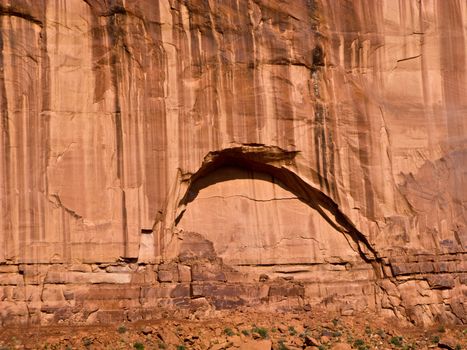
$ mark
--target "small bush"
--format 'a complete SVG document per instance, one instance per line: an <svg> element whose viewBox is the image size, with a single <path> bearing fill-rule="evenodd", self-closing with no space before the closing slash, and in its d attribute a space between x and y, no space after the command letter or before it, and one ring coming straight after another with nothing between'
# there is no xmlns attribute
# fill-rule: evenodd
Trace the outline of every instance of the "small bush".
<svg viewBox="0 0 467 350"><path fill-rule="evenodd" d="M137 342L133 344L133 348L136 350L144 350L144 345L142 343L138 342Z"/></svg>
<svg viewBox="0 0 467 350"><path fill-rule="evenodd" d="M249 336L250 334L251 333L247 330L245 329L241 331L242 334L246 336Z"/></svg>
<svg viewBox="0 0 467 350"><path fill-rule="evenodd" d="M365 331L366 334L369 335L372 333L371 328L368 326L366 326Z"/></svg>
<svg viewBox="0 0 467 350"><path fill-rule="evenodd" d="M438 332L443 333L446 331L444 325L440 325L438 328Z"/></svg>
<svg viewBox="0 0 467 350"><path fill-rule="evenodd" d="M295 336L297 333L297 332L293 326L289 326L288 329L289 333L291 336Z"/></svg>
<svg viewBox="0 0 467 350"><path fill-rule="evenodd" d="M333 325L336 326L338 325L339 320L335 318L332 320Z"/></svg>
<svg viewBox="0 0 467 350"><path fill-rule="evenodd" d="M289 350L287 346L284 344L284 340L282 338L280 341L279 339L278 346L278 350Z"/></svg>
<svg viewBox="0 0 467 350"><path fill-rule="evenodd" d="M264 339L268 338L268 333L267 329L266 329L262 327L255 327L252 329L252 333L256 333L258 334Z"/></svg>
<svg viewBox="0 0 467 350"><path fill-rule="evenodd" d="M432 343L436 344L439 343L440 337L436 335L431 338Z"/></svg>
<svg viewBox="0 0 467 350"><path fill-rule="evenodd" d="M360 339L356 339L354 343L354 347L358 349L359 350L367 350L369 349L367 345L365 344L364 340Z"/></svg>
<svg viewBox="0 0 467 350"><path fill-rule="evenodd" d="M355 348L356 347L360 347L358 346L364 345L364 341L361 339L356 339L354 343Z"/></svg>
<svg viewBox="0 0 467 350"><path fill-rule="evenodd" d="M386 334L384 330L380 329L379 328L376 332L376 334L378 334L383 340L386 336Z"/></svg>
<svg viewBox="0 0 467 350"><path fill-rule="evenodd" d="M117 330L119 332L117 333L123 334L127 332L127 328L123 325L122 325L120 326L119 326Z"/></svg>
<svg viewBox="0 0 467 350"><path fill-rule="evenodd" d="M176 349L179 350L186 350L186 347L183 345L178 345Z"/></svg>
<svg viewBox="0 0 467 350"><path fill-rule="evenodd" d="M93 344L93 340L89 338L84 338L83 337L82 342L85 347L88 347L92 345Z"/></svg>
<svg viewBox="0 0 467 350"><path fill-rule="evenodd" d="M160 341L159 340L158 347L160 349L165 350L167 348L166 344Z"/></svg>
<svg viewBox="0 0 467 350"><path fill-rule="evenodd" d="M230 328L225 328L224 330L224 334L228 335L226 336L232 336L236 334L232 331L232 329Z"/></svg>
<svg viewBox="0 0 467 350"><path fill-rule="evenodd" d="M391 344L395 346L400 347L402 346L403 338L399 336L400 337L392 337L389 342Z"/></svg>

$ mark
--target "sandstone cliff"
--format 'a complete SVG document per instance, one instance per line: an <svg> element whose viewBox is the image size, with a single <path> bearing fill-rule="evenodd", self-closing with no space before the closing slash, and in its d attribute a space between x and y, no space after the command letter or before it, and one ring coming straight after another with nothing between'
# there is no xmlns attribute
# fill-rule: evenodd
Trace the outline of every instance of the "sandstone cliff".
<svg viewBox="0 0 467 350"><path fill-rule="evenodd" d="M419 322L467 323L467 252L467 101L466 97L467 3L463 0L402 1L326 0L159 0L70 0L64 1L0 0L0 139L0 318L5 322L44 322L70 318L76 321L105 321L116 318L144 319L161 307L234 307L248 305L271 308L323 305L348 315L366 309Z"/></svg>

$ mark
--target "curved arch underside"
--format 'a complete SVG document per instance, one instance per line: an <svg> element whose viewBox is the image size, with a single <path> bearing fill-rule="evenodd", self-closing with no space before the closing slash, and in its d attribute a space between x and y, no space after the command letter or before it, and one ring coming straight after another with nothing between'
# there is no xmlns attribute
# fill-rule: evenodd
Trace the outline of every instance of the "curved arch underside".
<svg viewBox="0 0 467 350"><path fill-rule="evenodd" d="M175 208L167 208L176 213L173 222L166 226L165 234L172 237L162 237L162 254L167 262L171 261L190 266L195 290L215 304L235 300L243 302L258 293L230 290L246 283L256 284L265 278L271 283L266 297L269 303L289 303L293 300L318 304L325 303L328 309L342 310L348 307L353 310L376 309L375 295L379 290L377 282L384 274L378 254L331 198L297 174L300 161L297 153L262 145L245 145L208 154L197 173L182 176ZM225 296L223 291L226 287L233 295ZM170 259L164 252L170 252Z"/></svg>
<svg viewBox="0 0 467 350"><path fill-rule="evenodd" d="M355 250L365 262L371 263L376 267L379 263L378 255L365 236L355 226L332 199L298 175L293 170L296 164L296 152L285 151L277 147L270 147L262 145L247 145L209 153L200 169L187 180L188 184L187 189L179 203L179 208L183 208L176 217L175 221L176 225L182 221L186 210L198 197L200 193L206 191L207 187L216 186L221 191L223 186L229 192L228 196L236 196L235 191L246 190L241 186L255 186L252 182L263 183L260 187L264 188L264 182L272 184L271 191L283 190L284 195L311 208L310 215L323 220L333 229L332 231L341 233L346 239L351 247ZM243 193L243 197L248 197L251 201L266 200L259 198L252 198L253 193ZM249 177L250 181L249 185L244 180ZM269 197L269 198L277 202L277 198ZM260 216L256 220L263 220ZM378 274L382 270L376 269ZM221 192L217 196L222 197ZM245 217L253 215L249 213ZM231 184L226 185L230 180ZM229 191L228 187L232 187Z"/></svg>

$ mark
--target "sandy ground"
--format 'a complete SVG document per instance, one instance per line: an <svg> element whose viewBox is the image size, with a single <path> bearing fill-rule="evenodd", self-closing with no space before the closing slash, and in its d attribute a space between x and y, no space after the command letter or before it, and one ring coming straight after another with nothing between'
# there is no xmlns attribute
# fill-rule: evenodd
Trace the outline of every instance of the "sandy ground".
<svg viewBox="0 0 467 350"><path fill-rule="evenodd" d="M215 350L228 349L260 350L313 349L334 349L338 350L355 349L361 350L372 349L467 349L467 326L449 326L438 325L428 328L417 327L397 320L382 319L369 314L363 314L356 316L337 316L324 313L310 312L261 313L251 311L213 311L192 314L188 313L163 314L159 320L145 321L106 325L69 325L8 327L0 330L0 349L138 349L211 349Z"/></svg>

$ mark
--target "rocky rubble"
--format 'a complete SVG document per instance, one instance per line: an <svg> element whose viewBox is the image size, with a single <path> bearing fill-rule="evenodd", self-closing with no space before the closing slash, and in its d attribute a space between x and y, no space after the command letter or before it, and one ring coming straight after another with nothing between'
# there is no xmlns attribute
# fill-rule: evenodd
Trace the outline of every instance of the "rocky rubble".
<svg viewBox="0 0 467 350"><path fill-rule="evenodd" d="M353 317L325 314L320 309L312 312L272 313L259 313L254 311L224 312L210 310L188 314L182 312L166 315L161 319L147 322L115 323L111 325L79 326L58 326L34 327L19 333L13 328L7 328L0 332L0 348L5 349L91 349L167 349L254 350L294 350L298 349L317 350L420 349L464 349L467 342L467 332L465 328L440 326L425 330L394 320L382 320L366 314Z"/></svg>

